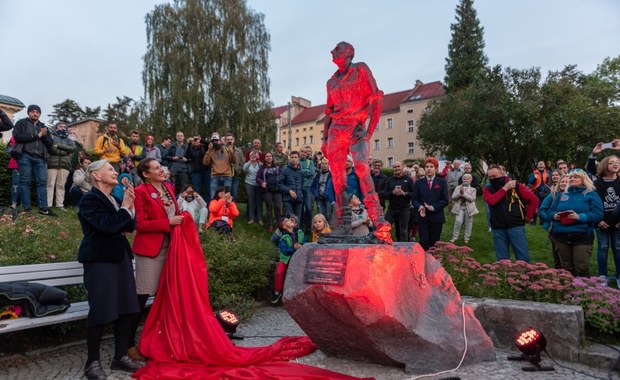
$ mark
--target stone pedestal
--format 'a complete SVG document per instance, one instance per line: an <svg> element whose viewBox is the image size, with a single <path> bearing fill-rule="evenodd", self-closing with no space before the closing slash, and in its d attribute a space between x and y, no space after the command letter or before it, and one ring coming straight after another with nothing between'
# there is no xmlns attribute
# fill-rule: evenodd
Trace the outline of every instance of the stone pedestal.
<svg viewBox="0 0 620 380"><path fill-rule="evenodd" d="M283 297L285 309L322 352L329 356L396 366L404 366L407 372L419 374L450 369L457 366L465 348L463 325L464 319L468 347L464 362L466 364L495 359L492 342L468 305L463 310L460 296L447 272L431 255L427 255L418 244L398 243L391 245L351 245L331 244L327 245L307 244L297 251L289 263Z"/></svg>

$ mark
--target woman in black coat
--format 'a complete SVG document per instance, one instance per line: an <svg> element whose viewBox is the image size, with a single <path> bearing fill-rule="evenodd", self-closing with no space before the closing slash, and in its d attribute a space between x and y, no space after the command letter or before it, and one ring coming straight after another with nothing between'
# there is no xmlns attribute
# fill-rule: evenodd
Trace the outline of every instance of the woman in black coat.
<svg viewBox="0 0 620 380"><path fill-rule="evenodd" d="M89 313L87 319L87 339L88 357L83 374L89 379L106 379L106 374L101 365L100 358L100 346L104 327L107 323L114 322L115 351L110 368L133 372L142 366L127 356L129 333L133 317L140 311L137 298L132 263L133 254L124 233L134 231L135 225L134 194L132 186L126 189L120 207L111 195L112 190L117 183L118 174L106 160L100 160L90 164L88 168L94 187L81 198L78 215L84 235L78 253L78 261L84 265L84 283L88 293Z"/></svg>

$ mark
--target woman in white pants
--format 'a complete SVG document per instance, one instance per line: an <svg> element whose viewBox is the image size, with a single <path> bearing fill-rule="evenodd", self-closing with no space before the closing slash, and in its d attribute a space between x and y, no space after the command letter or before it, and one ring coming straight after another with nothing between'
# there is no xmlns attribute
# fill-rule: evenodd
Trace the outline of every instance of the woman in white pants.
<svg viewBox="0 0 620 380"><path fill-rule="evenodd" d="M463 223L465 223L464 243L467 244L470 240L473 222L473 216L479 212L475 205L476 195L476 188L471 186L472 176L466 173L462 177L462 184L456 187L452 195L453 206L451 212L456 218L454 226L452 238L449 242L453 243L457 241Z"/></svg>

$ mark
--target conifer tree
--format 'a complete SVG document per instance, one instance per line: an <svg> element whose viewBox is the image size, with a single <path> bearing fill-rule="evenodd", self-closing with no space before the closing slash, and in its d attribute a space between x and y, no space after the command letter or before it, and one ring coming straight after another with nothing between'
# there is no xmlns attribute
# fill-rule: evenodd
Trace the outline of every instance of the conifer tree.
<svg viewBox="0 0 620 380"><path fill-rule="evenodd" d="M473 0L462 0L456 9L456 23L451 24L451 39L445 68L446 72L445 80L446 90L447 93L461 90L465 88L476 80L483 77L488 60L484 53L485 42L483 36L484 31L479 22L476 11L473 6Z"/></svg>

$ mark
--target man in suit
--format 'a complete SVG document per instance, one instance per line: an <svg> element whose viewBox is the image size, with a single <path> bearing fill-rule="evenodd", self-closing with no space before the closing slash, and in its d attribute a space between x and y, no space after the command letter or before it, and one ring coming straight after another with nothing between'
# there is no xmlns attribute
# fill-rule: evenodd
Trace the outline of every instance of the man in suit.
<svg viewBox="0 0 620 380"><path fill-rule="evenodd" d="M401 161L396 161L393 166L394 172L392 177L388 179L380 196L389 201L389 206L385 218L389 223L395 223L397 228L396 237L399 242L405 242L409 241L408 224L410 213L411 198L414 190L414 185L409 175L405 175L403 170L404 166Z"/></svg>
<svg viewBox="0 0 620 380"><path fill-rule="evenodd" d="M418 230L422 247L427 250L440 240L443 225L445 222L445 216L443 210L449 203L448 189L447 182L443 179L436 176L439 165L438 160L432 157L428 157L425 162L426 177L415 182L413 201L414 208L418 210L419 216Z"/></svg>

